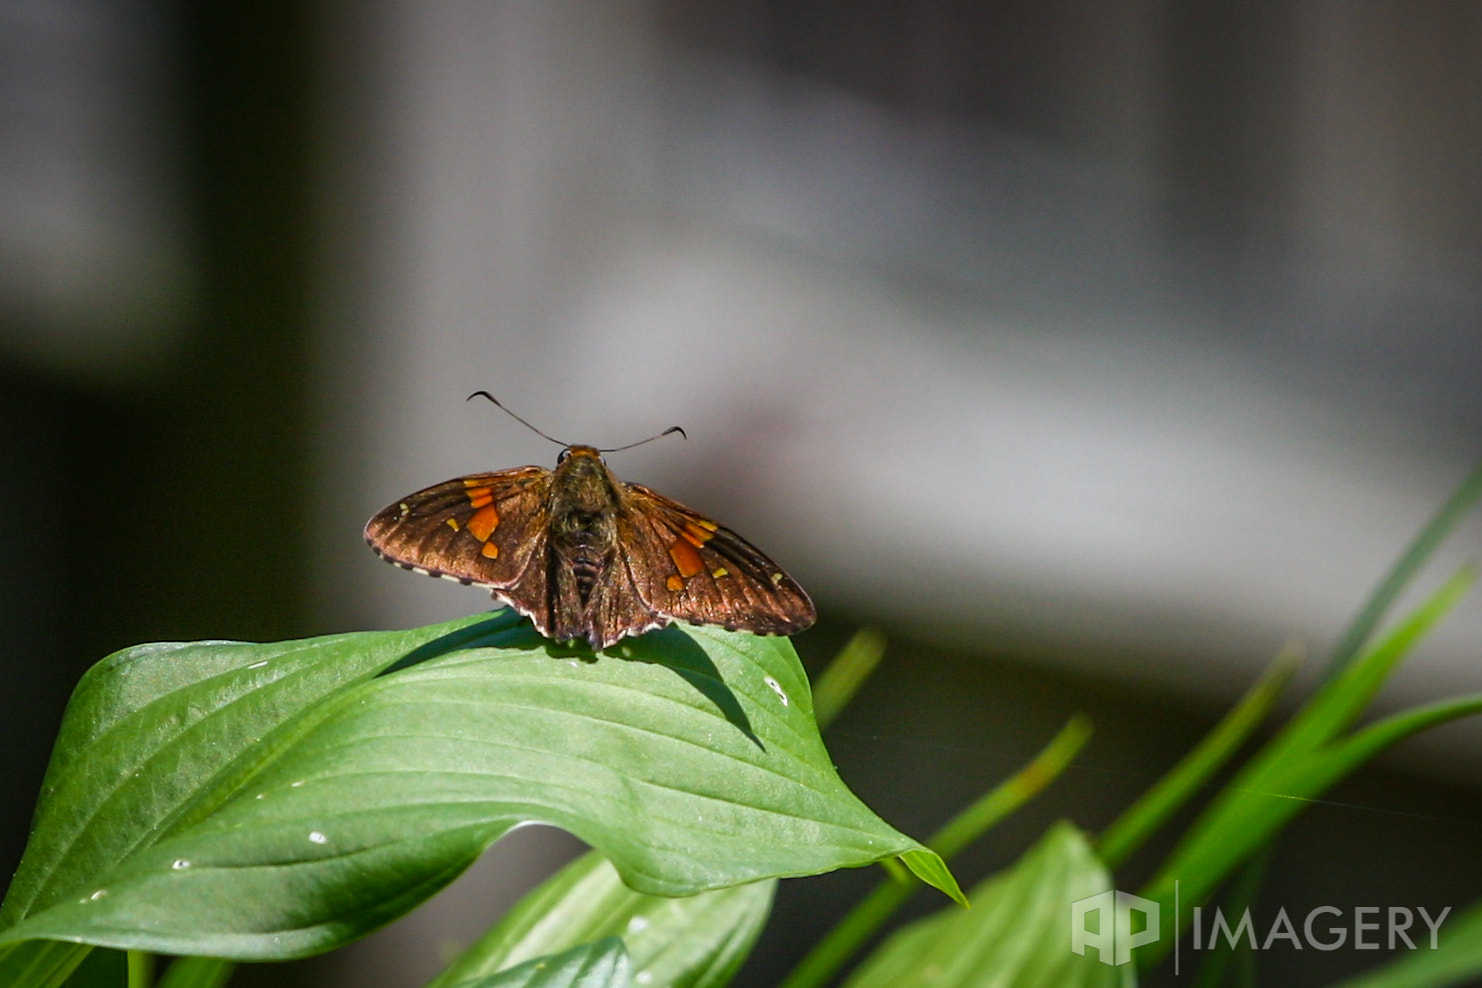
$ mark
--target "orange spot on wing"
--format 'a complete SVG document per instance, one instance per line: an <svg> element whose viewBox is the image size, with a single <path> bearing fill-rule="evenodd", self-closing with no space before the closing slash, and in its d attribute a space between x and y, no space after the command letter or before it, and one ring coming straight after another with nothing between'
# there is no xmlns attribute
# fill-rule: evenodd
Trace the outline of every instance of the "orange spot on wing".
<svg viewBox="0 0 1482 988"><path fill-rule="evenodd" d="M477 509L481 509L493 502L493 495L489 488L471 488L467 492L471 505Z"/></svg>
<svg viewBox="0 0 1482 988"><path fill-rule="evenodd" d="M688 578L700 572L703 568L703 562L695 546L682 538L677 540L670 546L668 551L676 566L681 577Z"/></svg>
<svg viewBox="0 0 1482 988"><path fill-rule="evenodd" d="M684 587L684 581L678 576L672 575L666 580L666 585L669 590L673 592L680 592Z"/></svg>
<svg viewBox="0 0 1482 988"><path fill-rule="evenodd" d="M483 556L490 559L497 558L499 550L497 546L491 542L485 542L482 546L480 551Z"/></svg>
<svg viewBox="0 0 1482 988"><path fill-rule="evenodd" d="M499 524L499 515L494 505L487 502L469 518L466 524L467 530L481 541L486 541Z"/></svg>

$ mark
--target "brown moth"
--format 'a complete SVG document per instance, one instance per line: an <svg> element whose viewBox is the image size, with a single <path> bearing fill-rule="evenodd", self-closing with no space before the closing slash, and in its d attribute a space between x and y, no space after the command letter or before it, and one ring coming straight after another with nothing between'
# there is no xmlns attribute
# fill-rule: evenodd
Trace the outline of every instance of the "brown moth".
<svg viewBox="0 0 1482 988"><path fill-rule="evenodd" d="M597 447L565 443L554 470L529 466L456 478L409 495L372 516L363 533L370 547L387 561L410 570L492 590L492 595L531 619L542 635L560 641L585 638L596 650L679 620L765 634L794 634L812 625L817 614L806 592L775 563L735 532L644 486L622 482L607 467Z"/></svg>

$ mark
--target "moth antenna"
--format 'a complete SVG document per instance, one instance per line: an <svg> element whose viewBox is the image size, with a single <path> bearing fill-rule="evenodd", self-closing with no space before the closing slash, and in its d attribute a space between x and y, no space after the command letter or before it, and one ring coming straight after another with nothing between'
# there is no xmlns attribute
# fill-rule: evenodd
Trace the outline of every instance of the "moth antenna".
<svg viewBox="0 0 1482 988"><path fill-rule="evenodd" d="M477 390L464 399L468 401L475 397L480 396L485 398L519 422L538 435L564 448L569 448L571 444L565 443L543 432L499 402L492 394L484 390Z"/></svg>
<svg viewBox="0 0 1482 988"><path fill-rule="evenodd" d="M633 448L664 437L673 433L679 433L681 437L687 440L687 435L681 427L676 425L669 428L659 433L642 440L619 447L607 449L600 449L599 453L606 453L622 451Z"/></svg>

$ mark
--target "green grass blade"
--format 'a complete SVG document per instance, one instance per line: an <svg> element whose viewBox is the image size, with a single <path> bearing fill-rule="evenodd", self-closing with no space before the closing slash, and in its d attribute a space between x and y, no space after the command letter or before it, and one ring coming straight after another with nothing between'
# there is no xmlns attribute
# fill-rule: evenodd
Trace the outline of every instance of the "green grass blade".
<svg viewBox="0 0 1482 988"><path fill-rule="evenodd" d="M1237 965L1236 983L1242 984L1253 975L1253 953L1247 941L1242 940L1234 947L1229 940L1221 941L1215 939L1212 948L1201 960L1193 988L1220 988L1233 982L1226 979L1231 963ZM1243 866L1222 903L1222 908L1231 916L1239 916L1252 906L1264 880L1271 859L1271 845L1267 844Z"/></svg>
<svg viewBox="0 0 1482 988"><path fill-rule="evenodd" d="M72 973L86 958L93 949L86 945L48 941L29 941L0 947L0 984L12 988L56 988L64 983Z"/></svg>
<svg viewBox="0 0 1482 988"><path fill-rule="evenodd" d="M1472 583L1473 571L1464 568L1367 653L1350 664L1341 675L1325 684L1283 731L1260 751L1198 819L1141 894L1165 904L1165 932L1172 932L1173 881L1180 881L1184 911L1208 899L1229 873L1332 784L1389 745L1426 727L1476 710L1469 697L1398 714L1342 740L1333 739L1357 717L1399 662L1456 604ZM1165 951L1171 941L1167 935L1143 956L1148 960Z"/></svg>
<svg viewBox="0 0 1482 988"><path fill-rule="evenodd" d="M1306 757L1326 745L1362 711L1387 676L1423 636L1452 609L1471 584L1470 570L1456 575L1365 656L1350 665L1343 675L1325 685L1230 783L1175 849L1149 886L1153 898L1171 893L1173 877L1181 877L1190 890L1190 903L1198 902L1219 882L1205 880L1208 862L1227 862L1232 849L1257 846L1299 808L1285 803L1313 798L1318 792L1306 789L1317 781L1295 767L1306 764Z"/></svg>
<svg viewBox="0 0 1482 988"><path fill-rule="evenodd" d="M956 815L929 839L928 845L945 859L950 860L1012 812L1024 805L1056 779L1067 768L1092 735L1091 719L1079 714L1072 717L1050 742L1029 764Z"/></svg>
<svg viewBox="0 0 1482 988"><path fill-rule="evenodd" d="M872 673L885 654L886 641L884 635L874 628L861 628L850 640L832 661L813 685L813 693L815 714L820 729L826 728L842 710Z"/></svg>
<svg viewBox="0 0 1482 988"><path fill-rule="evenodd" d="M109 660L83 683L48 776L37 832L7 906L20 922L0 935L0 945L32 937L243 960L302 956L333 948L399 916L448 883L509 827L528 820L560 825L605 852L627 884L648 894L681 895L786 875L810 874L928 850L879 821L839 780L814 724L807 680L787 639L673 626L600 653L557 646L499 615L408 632L330 637L285 645L219 643L135 649Z"/></svg>
<svg viewBox="0 0 1482 988"><path fill-rule="evenodd" d="M643 983L684 988L718 988L727 983L748 954L770 913L776 881L754 883L677 899L643 895L626 887L613 868L596 852L578 858L525 897L504 918L427 987L446 988L471 978L484 977L529 960L610 936L622 937L636 978Z"/></svg>
<svg viewBox="0 0 1482 988"><path fill-rule="evenodd" d="M1091 723L1079 714L1071 719L1034 760L952 819L929 842L946 861L1013 811L1026 803L1060 775L1091 735ZM783 982L782 988L815 988L831 979L875 932L920 888L913 881L889 880L878 885L867 898L861 901L812 949Z"/></svg>
<svg viewBox="0 0 1482 988"><path fill-rule="evenodd" d="M1401 621L1374 647L1348 664L1341 674L1326 682L1273 743L1263 762L1276 764L1293 754L1313 750L1335 738L1361 715L1395 669L1413 650L1464 598L1475 582L1477 574L1473 567L1467 566L1459 570L1418 607Z"/></svg>
<svg viewBox="0 0 1482 988"><path fill-rule="evenodd" d="M1418 572L1466 515L1470 513L1482 499L1482 464L1478 464L1451 496L1423 528L1379 584L1333 650L1324 679L1339 675L1361 650L1382 620L1384 615Z"/></svg>
<svg viewBox="0 0 1482 988"><path fill-rule="evenodd" d="M1098 854L1113 871L1155 832L1222 768L1263 721L1297 669L1301 652L1290 644L1280 652L1257 681L1209 734L1143 796L1110 825L1097 842Z"/></svg>
<svg viewBox="0 0 1482 988"><path fill-rule="evenodd" d="M130 952L105 949L97 949L90 952L65 980L62 988L135 988L141 984L138 975L147 973L130 964Z"/></svg>
<svg viewBox="0 0 1482 988"><path fill-rule="evenodd" d="M154 955L143 951L131 950L126 952L127 983L129 988L151 988L154 982L155 962Z"/></svg>
<svg viewBox="0 0 1482 988"><path fill-rule="evenodd" d="M882 927L919 888L915 882L892 879L881 883L863 900L856 905L804 958L790 973L780 988L814 988L828 983L850 960L871 936Z"/></svg>
<svg viewBox="0 0 1482 988"><path fill-rule="evenodd" d="M1282 733L1263 749L1232 784L1225 797L1209 807L1143 893L1169 905L1173 876L1194 877L1184 908L1203 900L1250 849L1261 845L1314 796L1407 731L1392 724L1388 741L1382 730L1317 759L1308 757L1333 740L1361 714L1393 669L1425 633L1450 610L1475 579L1469 568L1455 576L1379 645L1363 651L1394 602L1458 524L1482 499L1482 467L1479 463L1431 519L1382 580L1333 649L1318 693ZM1413 730L1421 729L1425 716L1420 716Z"/></svg>
<svg viewBox="0 0 1482 988"><path fill-rule="evenodd" d="M235 962L217 958L199 957L180 957L172 962L159 982L157 988L222 988L229 980L236 967Z"/></svg>
<svg viewBox="0 0 1482 988"><path fill-rule="evenodd" d="M1482 712L1482 692L1439 701L1405 710L1376 722L1331 746L1322 753L1322 760L1332 765L1330 770L1339 778L1395 744L1424 730L1467 716Z"/></svg>
<svg viewBox="0 0 1482 988"><path fill-rule="evenodd" d="M1082 835L1068 823L1057 824L1010 869L971 889L972 910L945 909L893 933L845 982L845 988L962 988L1007 985L1053 988L1125 988L1135 982L1135 964L1117 967L1099 962L1092 947L1082 956L1071 950L1069 904L1113 888L1112 878Z"/></svg>

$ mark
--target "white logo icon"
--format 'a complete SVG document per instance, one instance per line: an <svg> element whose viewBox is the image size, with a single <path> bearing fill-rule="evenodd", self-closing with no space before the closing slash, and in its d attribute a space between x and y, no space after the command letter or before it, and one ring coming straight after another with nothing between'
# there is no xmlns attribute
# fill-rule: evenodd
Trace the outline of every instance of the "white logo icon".
<svg viewBox="0 0 1482 988"><path fill-rule="evenodd" d="M1099 960L1105 964L1119 966L1130 962L1133 949L1160 939L1159 902L1114 890L1108 891L1071 903L1071 946L1074 953L1085 956L1087 946L1096 948ZM1094 914L1097 918L1095 933L1087 928L1088 919ZM1133 913L1143 917L1134 933Z"/></svg>

